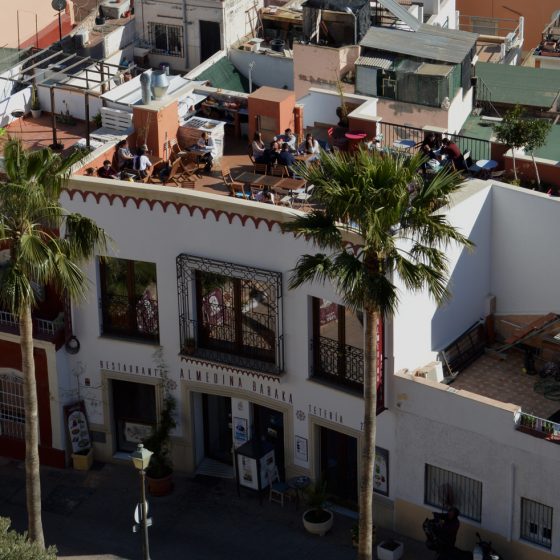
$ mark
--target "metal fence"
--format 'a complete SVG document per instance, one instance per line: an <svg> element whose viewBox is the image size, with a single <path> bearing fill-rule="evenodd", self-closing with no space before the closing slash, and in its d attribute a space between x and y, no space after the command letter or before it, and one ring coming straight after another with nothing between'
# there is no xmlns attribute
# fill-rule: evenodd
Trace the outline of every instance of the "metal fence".
<svg viewBox="0 0 560 560"><path fill-rule="evenodd" d="M459 509L461 516L477 521L481 521L482 497L482 482L458 474L426 463L425 468L425 488L424 503L440 509L447 509L454 506Z"/></svg>
<svg viewBox="0 0 560 560"><path fill-rule="evenodd" d="M4 374L0 376L0 435L7 437L19 439L24 439L25 423L25 414L23 390L23 380L16 376L9 374Z"/></svg>
<svg viewBox="0 0 560 560"><path fill-rule="evenodd" d="M380 148L393 149L396 142L403 140L410 140L414 142L414 146L407 151L411 152L415 152L419 147L426 135L429 131L418 128L395 124L381 121L378 126L381 132L378 136ZM470 152L470 156L474 162L483 159L491 159L491 143L486 140L454 134L450 134L444 133L442 137L447 138L456 143L462 153Z"/></svg>

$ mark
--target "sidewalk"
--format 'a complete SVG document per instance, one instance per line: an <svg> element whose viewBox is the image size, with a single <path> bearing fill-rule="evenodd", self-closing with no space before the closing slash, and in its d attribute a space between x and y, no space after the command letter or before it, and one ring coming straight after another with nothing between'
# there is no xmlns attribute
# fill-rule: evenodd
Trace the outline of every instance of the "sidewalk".
<svg viewBox="0 0 560 560"><path fill-rule="evenodd" d="M199 476L192 479L176 473L174 493L169 497L149 499L153 525L149 531L151 558L155 560L187 559L192 560L215 560L245 558L249 560L300 560L355 560L356 552L351 545L350 529L355 522L351 519L336 513L333 530L323 538L306 534L301 521L302 509L296 512L294 504L289 503L282 507L263 498L262 506L254 493L244 489L237 497L234 481ZM60 557L70 560L136 560L142 557L140 535L132 533L133 513L139 494L139 478L132 467L96 463L93 469L87 472L42 468L43 521L46 540L50 544L56 544ZM11 517L14 528L22 532L26 527L24 464L17 462L0 463L0 515ZM405 544L404 560L433 560L433 553L429 552L423 543L399 537ZM377 541L396 536L380 528L377 532Z"/></svg>

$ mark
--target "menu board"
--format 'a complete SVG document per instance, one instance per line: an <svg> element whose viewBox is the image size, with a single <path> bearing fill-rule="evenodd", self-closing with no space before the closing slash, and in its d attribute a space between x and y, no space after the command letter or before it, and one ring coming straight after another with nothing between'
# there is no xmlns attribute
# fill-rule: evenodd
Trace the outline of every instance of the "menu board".
<svg viewBox="0 0 560 560"><path fill-rule="evenodd" d="M87 452L91 447L91 441L85 408L83 400L78 402L64 407L67 427L73 453Z"/></svg>

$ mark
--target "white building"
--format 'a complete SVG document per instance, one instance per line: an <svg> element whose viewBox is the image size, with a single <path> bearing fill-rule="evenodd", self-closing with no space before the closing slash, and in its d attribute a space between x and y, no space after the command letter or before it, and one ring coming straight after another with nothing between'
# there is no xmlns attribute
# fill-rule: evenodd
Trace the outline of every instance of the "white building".
<svg viewBox="0 0 560 560"><path fill-rule="evenodd" d="M139 40L134 56L142 58L148 56L150 65L156 67L163 63L168 64L172 69L185 71L195 67L215 53L227 47L252 31L257 24L257 9L263 6L263 0L198 0L194 2L190 0L141 0L135 3L136 29Z"/></svg>

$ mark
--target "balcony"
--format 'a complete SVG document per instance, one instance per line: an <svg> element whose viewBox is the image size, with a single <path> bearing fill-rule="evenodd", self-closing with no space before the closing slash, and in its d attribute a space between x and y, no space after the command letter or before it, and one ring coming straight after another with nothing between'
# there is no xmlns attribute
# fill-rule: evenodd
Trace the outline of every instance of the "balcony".
<svg viewBox="0 0 560 560"><path fill-rule="evenodd" d="M32 317L33 325L33 334L35 339L51 342L56 344L57 348L62 344L64 337L64 317L61 312L54 320L50 320L34 316ZM18 317L11 313L4 311L0 311L0 331L20 335L19 321Z"/></svg>
<svg viewBox="0 0 560 560"><path fill-rule="evenodd" d="M560 444L560 423L545 419L520 411L514 417L515 430L519 431L541 439L545 439L554 443Z"/></svg>
<svg viewBox="0 0 560 560"><path fill-rule="evenodd" d="M340 343L332 339L320 336L313 341L314 359L312 377L324 380L334 384L343 386L361 393L363 392L363 351L358 348Z"/></svg>
<svg viewBox="0 0 560 560"><path fill-rule="evenodd" d="M239 329L235 329L230 325L211 325L182 317L180 317L182 343L181 354L191 356L199 359L228 364L243 368L275 374L283 372L283 335L276 336L272 324L270 329L259 329L260 322L253 321L244 321Z"/></svg>

